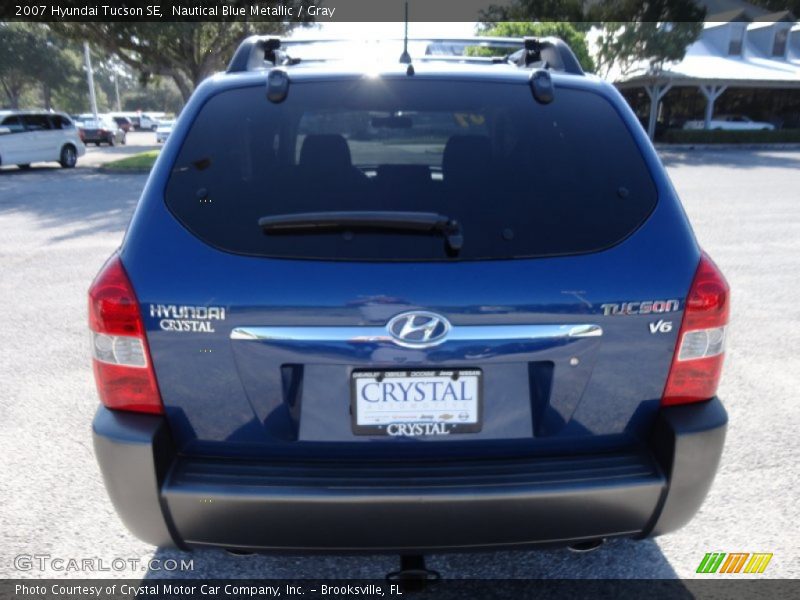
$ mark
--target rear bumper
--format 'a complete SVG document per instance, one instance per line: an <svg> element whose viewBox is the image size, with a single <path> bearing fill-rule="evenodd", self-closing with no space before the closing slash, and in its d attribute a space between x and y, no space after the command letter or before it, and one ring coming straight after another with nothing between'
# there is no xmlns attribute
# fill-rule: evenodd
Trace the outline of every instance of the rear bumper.
<svg viewBox="0 0 800 600"><path fill-rule="evenodd" d="M718 398L701 404L662 409L648 447L634 452L570 457L392 466L351 465L340 463L258 463L186 458L175 455L163 417L117 413L100 407L94 422L95 450L110 497L124 523L138 537L155 545L208 546L260 550L311 551L438 551L562 544L600 537L661 535L687 523L699 508L713 480L723 447L727 416Z"/></svg>
<svg viewBox="0 0 800 600"><path fill-rule="evenodd" d="M99 134L89 134L91 135L84 134L83 140L84 144L91 143L105 143L113 136L106 134L101 135Z"/></svg>

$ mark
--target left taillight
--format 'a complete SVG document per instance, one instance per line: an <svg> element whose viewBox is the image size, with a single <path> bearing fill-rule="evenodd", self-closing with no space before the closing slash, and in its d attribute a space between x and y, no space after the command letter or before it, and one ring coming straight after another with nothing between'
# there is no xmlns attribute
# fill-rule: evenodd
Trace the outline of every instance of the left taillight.
<svg viewBox="0 0 800 600"><path fill-rule="evenodd" d="M89 289L89 324L91 332L93 366L99 397L107 408L157 414L163 414L163 406L151 360L138 301L126 272L118 255L114 255L104 266Z"/></svg>

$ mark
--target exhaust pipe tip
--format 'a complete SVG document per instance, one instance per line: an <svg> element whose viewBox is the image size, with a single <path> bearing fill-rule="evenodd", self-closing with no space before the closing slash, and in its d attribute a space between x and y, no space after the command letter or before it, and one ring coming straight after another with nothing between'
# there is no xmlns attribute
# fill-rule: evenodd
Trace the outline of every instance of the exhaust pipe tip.
<svg viewBox="0 0 800 600"><path fill-rule="evenodd" d="M605 538L599 538L597 539L589 540L581 542L568 546L568 550L572 552L579 553L586 553L591 552L600 548L605 542Z"/></svg>

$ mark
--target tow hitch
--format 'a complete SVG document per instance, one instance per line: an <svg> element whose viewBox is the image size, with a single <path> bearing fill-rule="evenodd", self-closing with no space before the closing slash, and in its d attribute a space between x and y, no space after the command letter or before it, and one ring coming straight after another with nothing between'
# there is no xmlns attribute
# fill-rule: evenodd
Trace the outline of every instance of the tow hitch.
<svg viewBox="0 0 800 600"><path fill-rule="evenodd" d="M387 574L386 579L391 582L399 583L403 589L408 591L423 590L429 582L437 581L441 579L440 575L437 571L426 568L424 555L400 555L400 569Z"/></svg>

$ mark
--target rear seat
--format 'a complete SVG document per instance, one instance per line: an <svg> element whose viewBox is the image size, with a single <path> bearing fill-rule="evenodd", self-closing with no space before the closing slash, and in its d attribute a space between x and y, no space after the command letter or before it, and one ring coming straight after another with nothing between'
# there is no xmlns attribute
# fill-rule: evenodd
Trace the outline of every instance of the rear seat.
<svg viewBox="0 0 800 600"><path fill-rule="evenodd" d="M433 211L440 209L442 204L441 192L442 182L432 180L430 168L426 165L383 164L378 166L374 186L374 193L378 195L374 201L381 210Z"/></svg>

